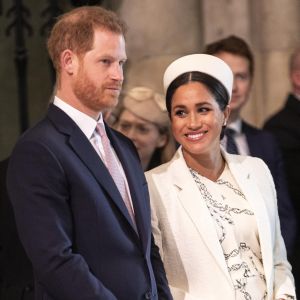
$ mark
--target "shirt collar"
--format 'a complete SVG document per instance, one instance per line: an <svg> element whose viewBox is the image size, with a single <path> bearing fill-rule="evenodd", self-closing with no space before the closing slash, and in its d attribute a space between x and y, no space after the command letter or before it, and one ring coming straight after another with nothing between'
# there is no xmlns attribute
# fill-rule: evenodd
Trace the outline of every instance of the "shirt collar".
<svg viewBox="0 0 300 300"><path fill-rule="evenodd" d="M233 122L229 124L228 125L227 127L231 129L232 129L239 134L243 133L242 132L242 120L239 118Z"/></svg>
<svg viewBox="0 0 300 300"><path fill-rule="evenodd" d="M53 104L58 107L62 110L73 120L86 136L89 140L90 140L95 130L97 123L103 123L103 121L102 112L100 115L98 121L95 120L86 114L78 110L56 96L55 96Z"/></svg>
<svg viewBox="0 0 300 300"><path fill-rule="evenodd" d="M298 94L294 93L293 95L296 99L300 101L300 94Z"/></svg>

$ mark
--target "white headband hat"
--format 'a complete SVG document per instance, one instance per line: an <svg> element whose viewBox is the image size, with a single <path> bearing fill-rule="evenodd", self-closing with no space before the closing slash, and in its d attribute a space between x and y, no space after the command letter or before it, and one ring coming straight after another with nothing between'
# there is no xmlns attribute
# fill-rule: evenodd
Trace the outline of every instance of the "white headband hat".
<svg viewBox="0 0 300 300"><path fill-rule="evenodd" d="M222 60L218 57L206 54L192 54L185 56L181 57L171 63L167 68L164 74L163 81L165 92L167 90L172 81L182 74L188 72L196 71L208 74L216 79L221 82L227 91L229 95L229 99L231 98L233 81L233 74L229 66Z"/></svg>

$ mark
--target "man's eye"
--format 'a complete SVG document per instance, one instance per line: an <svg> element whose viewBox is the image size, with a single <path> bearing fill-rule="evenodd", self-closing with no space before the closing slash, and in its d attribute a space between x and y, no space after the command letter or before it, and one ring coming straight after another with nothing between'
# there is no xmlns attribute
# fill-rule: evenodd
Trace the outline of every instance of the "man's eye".
<svg viewBox="0 0 300 300"><path fill-rule="evenodd" d="M236 74L236 79L240 80L245 81L249 79L249 75L247 74L238 74L237 76Z"/></svg>
<svg viewBox="0 0 300 300"><path fill-rule="evenodd" d="M123 60L119 62L120 67L121 66L125 66L124 65L126 61L124 60L123 62Z"/></svg>
<svg viewBox="0 0 300 300"><path fill-rule="evenodd" d="M111 62L111 61L107 59L103 59L100 61L104 64L110 64Z"/></svg>

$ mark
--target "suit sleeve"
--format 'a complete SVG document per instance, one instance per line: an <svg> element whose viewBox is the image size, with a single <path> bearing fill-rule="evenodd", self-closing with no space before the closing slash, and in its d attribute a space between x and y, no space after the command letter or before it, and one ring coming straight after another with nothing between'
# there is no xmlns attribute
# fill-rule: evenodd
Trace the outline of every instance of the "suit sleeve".
<svg viewBox="0 0 300 300"><path fill-rule="evenodd" d="M153 235L151 235L151 245L152 243L151 250L151 260L154 272L156 283L157 284L158 296L159 300L169 300L173 299L169 288L167 279L163 264L160 255L159 250L155 243Z"/></svg>
<svg viewBox="0 0 300 300"><path fill-rule="evenodd" d="M284 168L284 164L281 152L279 147L276 141L272 135L272 142L275 161L271 170L275 185L276 189L277 196L278 202L278 210L280 221L280 225L282 234L286 246L288 257L292 254L294 247L297 232L296 232L295 228L297 228L297 221L294 208L289 193Z"/></svg>
<svg viewBox="0 0 300 300"><path fill-rule="evenodd" d="M9 164L7 184L9 193L13 206L20 238L29 257L32 262L37 280L54 299L65 300L98 300L102 299L116 300L116 298L92 273L83 257L75 251L73 242L74 230L72 220L71 198L69 200L69 190L68 179L58 157L52 153L48 147L37 142L26 141L18 144L13 153Z"/></svg>

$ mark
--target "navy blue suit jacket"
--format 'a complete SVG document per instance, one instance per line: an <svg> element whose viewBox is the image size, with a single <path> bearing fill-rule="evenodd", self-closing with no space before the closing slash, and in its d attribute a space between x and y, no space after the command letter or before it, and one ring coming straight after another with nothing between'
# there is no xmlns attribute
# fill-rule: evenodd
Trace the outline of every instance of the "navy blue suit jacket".
<svg viewBox="0 0 300 300"><path fill-rule="evenodd" d="M12 154L8 170L7 186L14 209L17 225L21 240L34 268L36 299L75 300L94 300L107 299L111 300L158 299L171 299L163 266L151 233L149 199L146 181L134 146L126 137L107 127L107 133L124 169L129 185L136 218L137 233L125 205L111 176L87 138L75 123L63 111L51 104L47 116L20 138Z"/></svg>
<svg viewBox="0 0 300 300"><path fill-rule="evenodd" d="M259 157L267 164L273 177L277 193L278 203L278 209L281 225L282 236L283 236L286 246L288 255L292 254L296 236L296 230L295 230L297 223L292 202L289 195L281 152L275 137L270 133L252 126L243 121L242 124L242 132L245 134L251 156Z"/></svg>

